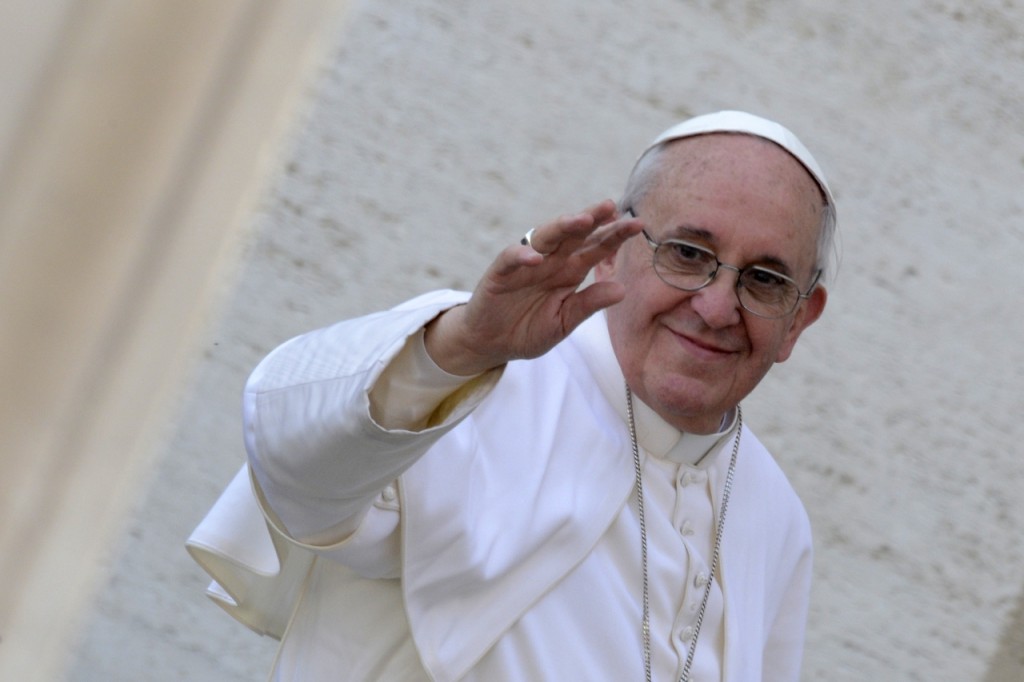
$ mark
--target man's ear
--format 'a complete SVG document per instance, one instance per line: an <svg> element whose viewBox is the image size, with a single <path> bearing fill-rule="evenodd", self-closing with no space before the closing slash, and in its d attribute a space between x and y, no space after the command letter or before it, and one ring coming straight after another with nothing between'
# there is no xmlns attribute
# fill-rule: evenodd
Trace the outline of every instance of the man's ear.
<svg viewBox="0 0 1024 682"><path fill-rule="evenodd" d="M790 327L776 357L776 362L783 362L788 359L799 337L804 330L819 319L824 311L828 297L826 289L822 286L817 286L806 300L802 301L795 314Z"/></svg>

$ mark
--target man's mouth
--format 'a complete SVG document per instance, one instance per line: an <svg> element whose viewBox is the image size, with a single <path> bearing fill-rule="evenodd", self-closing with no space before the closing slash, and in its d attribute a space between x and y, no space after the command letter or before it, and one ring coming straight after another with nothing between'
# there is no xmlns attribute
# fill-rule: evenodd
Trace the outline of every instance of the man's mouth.
<svg viewBox="0 0 1024 682"><path fill-rule="evenodd" d="M698 356L710 359L719 359L731 355L737 351L731 347L722 344L713 340L706 339L696 334L671 330L674 335L680 342L685 347Z"/></svg>

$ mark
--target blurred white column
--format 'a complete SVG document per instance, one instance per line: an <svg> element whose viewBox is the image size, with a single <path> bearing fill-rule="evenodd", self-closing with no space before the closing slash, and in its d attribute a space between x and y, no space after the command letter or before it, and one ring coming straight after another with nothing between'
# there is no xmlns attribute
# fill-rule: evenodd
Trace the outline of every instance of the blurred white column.
<svg viewBox="0 0 1024 682"><path fill-rule="evenodd" d="M46 681L61 677L65 650L97 581L97 563L114 537L151 460L150 451L189 362L192 336L213 304L218 278L230 264L223 256L244 219L293 112L308 69L346 3L342 0L6 0L0 7L0 261L0 679Z"/></svg>

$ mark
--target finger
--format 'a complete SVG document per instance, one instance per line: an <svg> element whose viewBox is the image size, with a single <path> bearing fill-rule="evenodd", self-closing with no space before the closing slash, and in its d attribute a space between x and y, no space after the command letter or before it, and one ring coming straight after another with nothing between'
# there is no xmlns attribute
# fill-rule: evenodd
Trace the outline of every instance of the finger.
<svg viewBox="0 0 1024 682"><path fill-rule="evenodd" d="M590 234L582 245L574 252L574 259L579 267L589 270L603 260L612 256L630 239L639 235L645 225L637 219L626 216L606 225Z"/></svg>
<svg viewBox="0 0 1024 682"><path fill-rule="evenodd" d="M606 199L587 208L583 212L591 215L594 220L595 226L600 226L614 220L619 217L617 205L613 200Z"/></svg>
<svg viewBox="0 0 1024 682"><path fill-rule="evenodd" d="M586 239L584 246L589 248L600 247L609 247L616 250L624 242L640 233L645 226L643 222L639 219L627 214L618 217L614 220L603 225L591 232Z"/></svg>
<svg viewBox="0 0 1024 682"><path fill-rule="evenodd" d="M529 232L529 245L535 251L544 255L553 254L569 241L581 241L595 226L592 216L586 213L562 216L554 221Z"/></svg>
<svg viewBox="0 0 1024 682"><path fill-rule="evenodd" d="M561 216L550 223L530 231L529 245L539 253L547 255L555 252L561 247L583 239L594 230L616 218L617 212L615 204L610 200L604 200L585 209L581 213Z"/></svg>
<svg viewBox="0 0 1024 682"><path fill-rule="evenodd" d="M545 256L529 246L521 245L516 245L504 249L496 258L488 269L488 273L500 278L506 278L525 268L532 268L544 264Z"/></svg>
<svg viewBox="0 0 1024 682"><path fill-rule="evenodd" d="M627 240L638 235L644 224L638 219L626 216L603 225L593 231L581 233L574 241L564 240L556 250L545 255L527 246L511 247L501 254L492 267L492 274L508 285L519 286L538 283L542 280L555 287L575 286L582 282L593 267L603 260L614 255ZM536 231L531 239L536 246Z"/></svg>

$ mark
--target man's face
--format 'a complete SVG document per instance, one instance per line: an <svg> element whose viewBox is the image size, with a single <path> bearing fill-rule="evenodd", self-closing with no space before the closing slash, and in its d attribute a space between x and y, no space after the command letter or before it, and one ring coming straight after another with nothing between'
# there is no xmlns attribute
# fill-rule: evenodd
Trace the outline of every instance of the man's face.
<svg viewBox="0 0 1024 682"><path fill-rule="evenodd" d="M741 307L736 294L736 272L722 268L712 283L697 292L678 291L661 281L652 267L652 249L641 237L629 240L616 255L597 266L596 279L620 281L626 288L626 299L607 310L611 341L627 382L634 394L670 423L684 431L703 434L717 429L724 414L752 391L774 363L787 360L801 332L821 315L827 297L821 286L792 313L780 319L761 319ZM745 135L713 134L675 141L665 149L657 181L634 210L655 242L678 237L715 251L720 261L740 268L760 264L792 277L805 292L814 278L818 233L823 202L818 188L806 170L785 151L771 142Z"/></svg>

